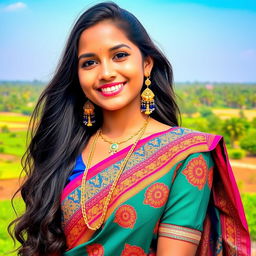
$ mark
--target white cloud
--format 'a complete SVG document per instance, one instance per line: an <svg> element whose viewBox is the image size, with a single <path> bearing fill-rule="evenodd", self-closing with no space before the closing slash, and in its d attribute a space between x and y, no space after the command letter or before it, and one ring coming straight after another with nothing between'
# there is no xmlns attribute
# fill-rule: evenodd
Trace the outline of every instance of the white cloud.
<svg viewBox="0 0 256 256"><path fill-rule="evenodd" d="M18 2L11 4L5 7L4 10L5 11L9 12L16 11L21 9L25 9L27 6L25 3L21 2Z"/></svg>

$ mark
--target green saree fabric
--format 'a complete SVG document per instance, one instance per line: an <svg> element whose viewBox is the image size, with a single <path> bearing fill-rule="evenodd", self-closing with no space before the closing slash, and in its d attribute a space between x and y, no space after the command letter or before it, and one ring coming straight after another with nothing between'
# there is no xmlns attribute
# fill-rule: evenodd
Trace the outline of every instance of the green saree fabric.
<svg viewBox="0 0 256 256"><path fill-rule="evenodd" d="M166 131L157 133L139 141L120 178L109 205L107 215L103 226L97 231L88 230L84 222L80 206L82 170L66 186L63 191L61 200L62 216L62 224L66 237L67 249L64 255L69 256L82 256L119 255L126 256L156 255L157 247L157 239L161 236L184 241L198 245L197 255L250 255L250 243L248 230L239 194L230 168L221 136L202 133L179 127L174 127ZM86 210L90 225L95 226L99 220L104 201L117 172L130 147L130 146L104 160L89 169L87 180L87 195Z"/></svg>

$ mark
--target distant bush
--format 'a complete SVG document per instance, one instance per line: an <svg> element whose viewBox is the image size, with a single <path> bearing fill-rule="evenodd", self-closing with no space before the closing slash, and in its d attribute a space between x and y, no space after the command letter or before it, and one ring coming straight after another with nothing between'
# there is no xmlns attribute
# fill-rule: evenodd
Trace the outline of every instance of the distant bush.
<svg viewBox="0 0 256 256"><path fill-rule="evenodd" d="M5 125L1 127L2 134L3 133L9 133L10 131L7 125Z"/></svg>
<svg viewBox="0 0 256 256"><path fill-rule="evenodd" d="M244 208L250 233L251 239L254 241L256 241L256 194L250 194L246 193L241 195Z"/></svg>
<svg viewBox="0 0 256 256"><path fill-rule="evenodd" d="M214 115L211 109L206 107L203 107L199 109L199 112L202 117L207 118Z"/></svg>
<svg viewBox="0 0 256 256"><path fill-rule="evenodd" d="M244 150L240 149L229 149L228 152L230 158L233 159L242 159L245 155L245 154Z"/></svg>
<svg viewBox="0 0 256 256"><path fill-rule="evenodd" d="M25 115L30 116L32 114L33 110L31 107L25 107L21 108L21 113Z"/></svg>
<svg viewBox="0 0 256 256"><path fill-rule="evenodd" d="M0 153L4 153L4 147L1 146L0 149Z"/></svg>
<svg viewBox="0 0 256 256"><path fill-rule="evenodd" d="M230 139L230 143L232 148L234 148L235 144L235 142L239 140L246 132L249 127L249 123L245 119L232 117L233 118L227 119L225 120L223 124L222 122L222 130L223 134L227 135Z"/></svg>
<svg viewBox="0 0 256 256"><path fill-rule="evenodd" d="M180 104L180 108L182 113L187 115L188 117L192 117L193 114L197 113L198 109L197 108L194 104L186 102L187 103L185 103L181 105Z"/></svg>
<svg viewBox="0 0 256 256"><path fill-rule="evenodd" d="M252 129L253 128L255 128L256 130L256 117L254 117L251 122Z"/></svg>
<svg viewBox="0 0 256 256"><path fill-rule="evenodd" d="M240 144L241 148L252 154L256 154L256 131L255 129L250 131L249 131L247 135L246 135L240 140Z"/></svg>

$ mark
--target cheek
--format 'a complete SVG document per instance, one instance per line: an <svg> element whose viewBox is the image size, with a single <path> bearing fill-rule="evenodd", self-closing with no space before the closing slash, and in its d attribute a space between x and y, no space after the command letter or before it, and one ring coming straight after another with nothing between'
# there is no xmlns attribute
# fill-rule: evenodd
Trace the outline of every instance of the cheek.
<svg viewBox="0 0 256 256"><path fill-rule="evenodd" d="M144 78L142 66L138 63L132 62L134 63L128 62L126 64L122 66L122 71L121 71L125 76L138 82L141 83L143 82L143 76Z"/></svg>
<svg viewBox="0 0 256 256"><path fill-rule="evenodd" d="M91 72L78 71L78 76L80 85L82 89L85 93L88 92L90 88L92 88L93 85L95 80L93 73Z"/></svg>

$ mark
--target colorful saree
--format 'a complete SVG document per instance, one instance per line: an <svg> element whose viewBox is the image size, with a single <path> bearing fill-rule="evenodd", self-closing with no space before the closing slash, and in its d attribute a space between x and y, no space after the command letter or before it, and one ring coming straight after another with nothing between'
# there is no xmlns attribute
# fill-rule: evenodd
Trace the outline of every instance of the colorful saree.
<svg viewBox="0 0 256 256"><path fill-rule="evenodd" d="M88 230L84 222L80 206L81 191L80 187L83 172L86 166L79 155L72 176L63 191L61 199L62 217L62 223L66 238L67 249L64 255L69 256L99 256L103 255L112 256L129 256L156 255L158 237L162 236L185 241L198 245L197 255L202 256L220 255L231 256L237 255L246 256L250 255L250 241L248 229L240 197L227 156L224 143L221 136L203 133L179 127L173 127L168 130L151 135L139 141L120 178L109 205L107 215L103 226L97 231ZM109 157L92 167L87 176L87 195L86 210L90 225L95 226L100 216L104 201L117 172L131 146L130 146Z"/></svg>

